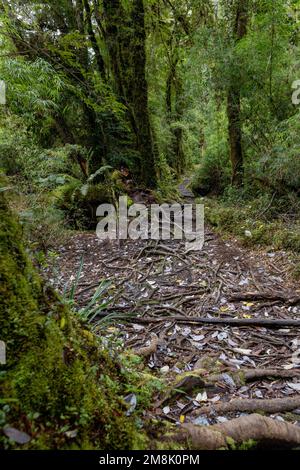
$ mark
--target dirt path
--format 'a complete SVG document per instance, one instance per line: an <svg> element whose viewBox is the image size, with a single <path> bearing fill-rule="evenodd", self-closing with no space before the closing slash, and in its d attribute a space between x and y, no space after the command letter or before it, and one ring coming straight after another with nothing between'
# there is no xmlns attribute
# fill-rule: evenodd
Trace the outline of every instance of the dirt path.
<svg viewBox="0 0 300 470"><path fill-rule="evenodd" d="M146 347L153 338L157 338L155 351L145 359L152 371L172 380L180 373L202 368L210 372L225 372L243 369L264 369L268 368L295 371L290 378L269 380L265 378L250 383L236 384L228 379L203 393L191 392L164 406L155 406L151 413L156 416L164 416L176 423L183 414L184 419L206 424L220 422L232 416L239 416L240 412L213 413L201 413L201 408L237 398L269 399L300 396L300 378L296 376L300 369L300 328L290 328L268 329L264 327L234 327L223 325L198 325L174 321L173 316L219 318L300 319L300 302L288 302L300 294L300 286L290 281L288 256L283 252L270 253L240 247L235 240L225 241L206 226L204 250L186 254L184 242L175 241L153 242L147 241L103 242L98 240L94 233L79 233L73 236L66 245L58 249L57 273L48 275L55 286L61 289L67 284L71 285L79 269L80 261L83 256L83 268L79 283L76 299L79 305L86 305L99 282L108 278L112 283L107 297L110 302L104 314L147 316L155 318L169 316L167 321L143 324L131 321L107 332L122 338L125 347L137 349ZM178 188L187 200L191 200L193 194L186 188L187 180ZM259 293L264 295L246 298L248 293ZM297 413L290 418L297 423ZM282 413L278 419L288 419ZM98 328L96 319L94 329Z"/></svg>

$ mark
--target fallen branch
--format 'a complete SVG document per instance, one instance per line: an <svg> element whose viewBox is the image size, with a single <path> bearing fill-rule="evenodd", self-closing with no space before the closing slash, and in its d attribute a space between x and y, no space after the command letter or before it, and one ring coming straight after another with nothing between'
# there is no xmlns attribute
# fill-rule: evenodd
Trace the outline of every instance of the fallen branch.
<svg viewBox="0 0 300 470"><path fill-rule="evenodd" d="M294 448L300 445L300 428L293 424L282 422L256 414L240 417L224 423L211 426L196 426L192 424L186 424L182 426L178 432L168 437L168 440L190 445L190 449L201 450L206 450L229 449L250 441L254 441L258 447L262 447L267 446L275 449L284 448Z"/></svg>
<svg viewBox="0 0 300 470"><path fill-rule="evenodd" d="M166 317L157 317L159 318L151 317L135 317L134 320L137 323L145 323L147 324L152 323L167 322L174 321L179 323L192 324L223 324L225 325L249 327L254 326L261 326L270 328L295 327L300 327L300 320L282 319L278 320L274 319L263 319L255 318L251 319L239 318L217 318L195 317L173 316L168 316Z"/></svg>
<svg viewBox="0 0 300 470"><path fill-rule="evenodd" d="M289 305L295 305L300 303L300 296L289 297L288 295L284 295L276 293L258 292L251 292L247 293L239 293L230 295L228 298L229 301L276 301L288 304Z"/></svg>
<svg viewBox="0 0 300 470"><path fill-rule="evenodd" d="M223 403L214 404L210 406L201 407L200 412L202 414L208 414L213 412L217 413L236 412L238 411L243 412L253 412L262 411L268 413L277 413L282 412L291 411L300 407L300 396L295 397L290 397L271 399L234 399L229 402Z"/></svg>

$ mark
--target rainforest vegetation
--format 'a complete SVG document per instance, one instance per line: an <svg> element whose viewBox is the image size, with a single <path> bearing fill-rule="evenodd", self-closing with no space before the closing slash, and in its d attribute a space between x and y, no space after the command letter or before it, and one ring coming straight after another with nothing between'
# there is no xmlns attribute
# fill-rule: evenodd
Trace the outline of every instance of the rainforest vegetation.
<svg viewBox="0 0 300 470"><path fill-rule="evenodd" d="M157 332L145 335L146 327L135 325L135 334L144 335L144 344L132 349L133 342L120 337L116 318L121 311L132 324L132 315L151 316L156 300L155 285L146 306L141 287L156 268L152 256L171 257L197 271L198 261L173 247L138 247L132 257L146 259L145 271L138 263L129 269L139 284L123 298L120 290L126 287L123 264L116 266L114 246L108 243L88 267L91 273L96 263L113 271L90 281L96 290L86 303L76 298L76 289L89 290L88 282L82 284L83 252L95 233L98 205L117 202L120 195L128 195L128 202L161 203L183 202L187 194L205 206L205 218L213 235L242 250L257 250L254 259L275 257L273 276L265 270L266 281L260 280L261 268L238 266L240 286L253 283L240 308L251 309L254 301L267 300L267 307L276 306L265 315L262 305L259 318L295 321L293 341L297 341L300 295L300 0L0 0L0 340L5 344L7 360L0 362L0 447L6 449L126 449L247 448L264 439L282 442L292 447L300 444L299 418L292 416L284 430L280 422L261 415L237 416L234 424L212 421L185 424L185 411L167 421L160 418L173 412L166 401L173 376L165 380L166 366L172 373L192 371L177 364L179 359L169 366L153 359L163 335ZM228 291L236 282L222 276L222 248L213 248L216 259L211 279L197 282L203 296L202 307L220 305L218 312L195 310L190 296L171 306L158 298L153 316L182 315L216 318L232 309ZM270 365L270 375L288 380L299 394L299 368L285 367L290 361ZM68 283L63 287L60 272L74 247L78 257L66 275ZM207 371L204 363L197 367L212 379L229 367L219 363ZM297 397L272 396L274 400L297 400L278 409L287 412L300 408ZM201 373L185 393L206 388ZM233 339L231 346L253 361L249 346L235 347ZM211 424L211 438L202 437L200 424ZM133 291L142 294L127 309L126 304ZM271 337L270 343L279 347L280 339ZM243 320L252 320L251 314L244 312ZM100 256L109 253L110 264ZM229 260L242 257L234 251ZM277 286L283 271L287 277ZM161 262L163 273L169 260ZM245 411L261 409L255 404ZM247 370L241 384L247 384ZM280 364L281 374L273 370ZM95 324L98 314L102 325ZM242 251L246 259L251 251ZM196 280L191 273L190 286ZM265 436L258 431L264 425ZM282 302L281 313L275 309Z"/></svg>

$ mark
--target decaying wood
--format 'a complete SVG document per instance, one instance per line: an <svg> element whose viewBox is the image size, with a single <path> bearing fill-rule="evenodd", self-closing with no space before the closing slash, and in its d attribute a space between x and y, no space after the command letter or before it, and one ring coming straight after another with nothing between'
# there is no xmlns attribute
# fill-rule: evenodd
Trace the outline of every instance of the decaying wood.
<svg viewBox="0 0 300 470"><path fill-rule="evenodd" d="M156 352L159 341L159 339L157 335L153 333L151 335L151 340L149 346L147 346L133 350L135 354L140 356L147 357Z"/></svg>
<svg viewBox="0 0 300 470"><path fill-rule="evenodd" d="M135 317L128 320L137 323L144 323L148 324L151 323L168 322L173 321L188 324L220 324L232 326L241 326L246 327L257 326L261 326L269 328L298 327L300 327L300 320L284 319L277 320L275 319L264 319L254 318L250 319L242 318L217 318L195 317L174 316L170 316L164 317Z"/></svg>
<svg viewBox="0 0 300 470"><path fill-rule="evenodd" d="M300 405L300 395L295 397L289 397L270 399L234 399L229 402L214 404L210 406L201 407L200 412L201 414L218 413L237 412L235 411L246 412L253 412L262 411L268 413L276 413L290 411L297 409Z"/></svg>
<svg viewBox="0 0 300 470"><path fill-rule="evenodd" d="M233 443L237 445L244 443L251 440L255 441L259 447L268 446L276 449L283 448L294 448L300 445L300 428L293 424L282 422L256 414L237 418L224 423L211 426L196 426L192 424L186 424L182 426L178 432L173 435L168 437L168 439L182 443L188 443L192 449L201 450L215 450L223 448L227 449L231 447Z"/></svg>

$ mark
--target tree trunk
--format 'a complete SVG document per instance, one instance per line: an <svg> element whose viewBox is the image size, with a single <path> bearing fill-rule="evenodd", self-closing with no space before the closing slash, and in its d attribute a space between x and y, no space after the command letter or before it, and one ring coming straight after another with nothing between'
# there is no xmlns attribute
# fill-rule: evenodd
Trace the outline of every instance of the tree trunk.
<svg viewBox="0 0 300 470"><path fill-rule="evenodd" d="M146 79L146 43L145 20L145 14L143 0L134 0L134 4L132 14L132 22L134 30L131 43L132 53L132 62L134 74L134 79L131 84L132 88L133 108L133 112L137 128L137 144L141 157L141 173L142 181L149 187L155 186L156 179L155 176L155 152L152 138L148 104L148 87Z"/></svg>
<svg viewBox="0 0 300 470"><path fill-rule="evenodd" d="M83 0L84 10L85 8L87 30L90 40L95 56L98 70L100 75L102 79L105 79L106 74L105 71L105 66L99 46L97 40L93 27L92 16L91 8L90 7L89 0Z"/></svg>
<svg viewBox="0 0 300 470"><path fill-rule="evenodd" d="M171 126L171 136L172 140L170 148L168 152L168 162L171 168L175 170L178 176L182 174L186 165L186 158L183 145L184 133L182 128L179 124L183 117L184 111L183 83L178 70L179 59L176 57L179 44L176 43L174 50L172 54L170 67L166 83L166 108L167 120L170 125L174 122L176 122L177 126ZM170 39L169 43L172 48L172 42Z"/></svg>

